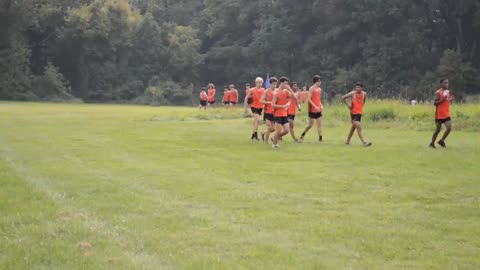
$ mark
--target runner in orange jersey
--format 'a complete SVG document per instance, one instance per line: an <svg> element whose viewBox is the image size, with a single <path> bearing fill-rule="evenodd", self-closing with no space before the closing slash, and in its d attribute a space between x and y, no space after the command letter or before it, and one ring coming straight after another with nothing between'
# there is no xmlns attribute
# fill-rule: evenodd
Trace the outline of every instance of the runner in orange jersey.
<svg viewBox="0 0 480 270"><path fill-rule="evenodd" d="M229 95L229 106L231 107L235 107L238 102L238 92L234 85L233 84L228 87L230 88Z"/></svg>
<svg viewBox="0 0 480 270"><path fill-rule="evenodd" d="M441 147L446 148L445 141L452 129L450 113L450 103L452 99L452 95L448 89L449 83L448 79L443 79L439 82L441 83L441 88L436 91L434 103L436 107L435 118L436 128L433 134L431 143L428 147L435 148L435 141L439 133L440 133L442 124L445 124L446 130L441 140L438 141L438 143Z"/></svg>
<svg viewBox="0 0 480 270"><path fill-rule="evenodd" d="M297 100L294 93L290 87L288 78L282 77L279 81L280 83L277 90L275 91L272 102L272 106L274 110L275 132L273 139L272 148L279 148L278 142L281 138L290 132L290 127L288 119L288 109L291 103L290 98L297 102Z"/></svg>
<svg viewBox="0 0 480 270"><path fill-rule="evenodd" d="M228 86L224 86L224 92L222 102L225 108L228 108L230 104L230 92Z"/></svg>
<svg viewBox="0 0 480 270"><path fill-rule="evenodd" d="M253 116L253 130L251 139L259 141L258 134L258 129L260 118L262 114L263 109L263 105L260 101L263 94L265 90L262 86L264 81L261 77L257 77L255 81L255 87L251 89L248 94L245 98L244 105L244 111L246 115L247 109L248 99L251 97L252 101L250 105Z"/></svg>
<svg viewBox="0 0 480 270"><path fill-rule="evenodd" d="M252 98L250 98L252 97L248 98L248 95L250 91L251 90L250 85L248 82L245 86L245 96L247 101L245 102L243 103L245 103L249 106L250 106L252 102Z"/></svg>
<svg viewBox="0 0 480 270"><path fill-rule="evenodd" d="M208 99L207 97L208 105L214 107L215 107L215 97L216 91L214 85L211 83L207 85L207 91Z"/></svg>
<svg viewBox="0 0 480 270"><path fill-rule="evenodd" d="M321 101L321 95L322 89L320 88L321 84L321 79L319 75L315 75L313 79L313 83L312 87L310 87L307 101L308 103L308 115L309 117L308 124L301 136L299 140L303 141L305 136L308 131L312 128L314 121L317 123L317 130L320 142L324 141L323 140L322 133L322 117L323 105Z"/></svg>
<svg viewBox="0 0 480 270"><path fill-rule="evenodd" d="M206 92L206 89L203 87L201 90L200 95L199 93L199 97L200 103L199 108L203 108L205 111L207 108L207 106L208 96Z"/></svg>
<svg viewBox="0 0 480 270"><path fill-rule="evenodd" d="M301 142L296 138L295 134L294 129L294 122L296 114L297 108L300 112L301 108L300 106L301 100L301 93L302 92L298 91L298 87L296 82L293 82L290 86L295 95L295 98L290 98L290 105L287 112L288 114L288 118L290 129L290 133L292 137L295 142Z"/></svg>
<svg viewBox="0 0 480 270"><path fill-rule="evenodd" d="M307 86L303 86L302 88L301 95L301 103L303 104L307 102L308 100L308 88Z"/></svg>
<svg viewBox="0 0 480 270"><path fill-rule="evenodd" d="M269 81L270 85L268 89L265 89L260 101L264 106L264 120L266 124L266 128L265 132L262 132L262 141L266 144L268 144L270 136L271 133L275 131L274 118L274 110L272 106L272 103L274 95L278 81L275 77L271 77Z"/></svg>
<svg viewBox="0 0 480 270"><path fill-rule="evenodd" d="M358 81L354 90L347 94L342 97L342 99L345 104L349 109L351 114L351 118L352 124L350 131L347 138L346 145L350 145L351 139L355 130L357 130L358 135L363 145L368 147L373 144L364 140L362 134L362 129L360 124L364 105L366 101L366 93L363 89L363 84ZM351 97L351 102L349 105L346 101Z"/></svg>

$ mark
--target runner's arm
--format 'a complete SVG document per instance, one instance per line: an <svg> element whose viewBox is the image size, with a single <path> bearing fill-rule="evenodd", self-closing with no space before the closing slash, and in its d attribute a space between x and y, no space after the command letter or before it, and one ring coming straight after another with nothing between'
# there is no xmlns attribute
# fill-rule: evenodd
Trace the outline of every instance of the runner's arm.
<svg viewBox="0 0 480 270"><path fill-rule="evenodd" d="M351 91L351 92L343 96L342 99L343 103L349 108L350 111L351 109L351 104L350 106L347 102L347 99L352 97L354 93L354 91Z"/></svg>
<svg viewBox="0 0 480 270"><path fill-rule="evenodd" d="M264 92L261 98L260 103L265 105L270 104L272 104L272 102L269 102L265 101L265 100L267 93L268 90L264 91Z"/></svg>
<svg viewBox="0 0 480 270"><path fill-rule="evenodd" d="M439 99L438 91L435 96L434 103L435 106L439 105L442 101Z"/></svg>

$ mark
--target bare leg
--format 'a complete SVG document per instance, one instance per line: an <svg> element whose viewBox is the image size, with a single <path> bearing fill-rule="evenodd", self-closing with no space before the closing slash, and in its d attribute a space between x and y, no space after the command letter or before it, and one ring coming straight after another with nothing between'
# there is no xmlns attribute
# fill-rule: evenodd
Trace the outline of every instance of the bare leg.
<svg viewBox="0 0 480 270"><path fill-rule="evenodd" d="M311 128L313 125L313 120L315 119L309 118L307 127L305 129L301 136L300 140L303 140L306 134Z"/></svg>
<svg viewBox="0 0 480 270"><path fill-rule="evenodd" d="M267 127L265 132L264 135L264 139L265 139L264 143L267 144L269 143L270 135L271 133L275 131L275 129L274 125L271 121L267 120L266 121Z"/></svg>
<svg viewBox="0 0 480 270"><path fill-rule="evenodd" d="M259 114L255 114L257 113L253 114L253 133L254 133L258 132L259 120L259 116L260 118Z"/></svg>
<svg viewBox="0 0 480 270"><path fill-rule="evenodd" d="M441 140L443 141L447 140L446 139L449 135L451 131L452 127L451 121L447 121L445 124L446 128L446 130Z"/></svg>
<svg viewBox="0 0 480 270"><path fill-rule="evenodd" d="M363 145L364 143L365 145L365 142L362 135L362 130L360 122L356 121L353 122L356 128L357 132L358 135Z"/></svg>
<svg viewBox="0 0 480 270"><path fill-rule="evenodd" d="M283 125L283 130L280 137L282 137L290 133L290 127L289 123L287 123Z"/></svg>
<svg viewBox="0 0 480 270"><path fill-rule="evenodd" d="M295 135L294 128L294 121L291 119L289 119L290 131L290 133L294 141L298 141Z"/></svg>
<svg viewBox="0 0 480 270"><path fill-rule="evenodd" d="M317 127L318 136L319 136L321 142L322 140L322 117L318 117L320 118L316 119Z"/></svg>
<svg viewBox="0 0 480 270"><path fill-rule="evenodd" d="M432 136L432 142L430 143L434 144L437 138L437 137L441 130L441 123L436 123L436 128Z"/></svg>
<svg viewBox="0 0 480 270"><path fill-rule="evenodd" d="M347 138L346 144L350 144L351 139L356 129L356 127L352 122L352 125Z"/></svg>
<svg viewBox="0 0 480 270"><path fill-rule="evenodd" d="M273 138L273 145L278 145L278 141L281 136L281 135L283 131L283 126L279 124L275 123L275 134Z"/></svg>

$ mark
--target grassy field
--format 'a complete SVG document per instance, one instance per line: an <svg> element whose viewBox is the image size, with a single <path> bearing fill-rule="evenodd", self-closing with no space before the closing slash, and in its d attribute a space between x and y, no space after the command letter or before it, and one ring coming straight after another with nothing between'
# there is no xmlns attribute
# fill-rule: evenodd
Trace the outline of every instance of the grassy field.
<svg viewBox="0 0 480 270"><path fill-rule="evenodd" d="M249 140L251 119L243 117L241 111L217 109L204 112L194 108L18 103L0 103L0 269L473 269L480 269L480 110L478 105L453 106L452 113L454 131L447 141L448 149L427 149L433 127L431 106L412 107L391 101L367 103L364 121L364 135L375 144L370 148L361 147L356 136L352 147L343 146L348 128L348 113L339 105L325 107L325 143L319 144L313 131L307 135L305 143L296 145L287 137L279 150ZM296 129L300 133L306 119L301 112Z"/></svg>

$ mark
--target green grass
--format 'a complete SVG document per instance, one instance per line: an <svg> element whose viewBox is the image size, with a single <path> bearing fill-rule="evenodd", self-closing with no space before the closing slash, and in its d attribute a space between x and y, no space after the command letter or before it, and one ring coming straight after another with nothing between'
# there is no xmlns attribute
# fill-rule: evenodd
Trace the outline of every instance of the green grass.
<svg viewBox="0 0 480 270"><path fill-rule="evenodd" d="M433 126L431 106L412 107L390 101L367 103L363 124L365 136L375 144L370 148L361 147L356 136L352 148L343 145L348 127L348 114L343 106L335 105L325 107L325 144L317 144L314 130L308 134L305 144L295 145L287 137L279 150L249 140L251 119L244 118L240 110L225 112L222 108L205 112L188 108L69 104L0 103L0 269L480 269L480 143L479 139L480 111L477 105L452 106L454 130L447 142L449 149L427 149ZM395 117L373 119L368 115L391 110ZM297 133L301 132L306 120L303 111L297 122Z"/></svg>

